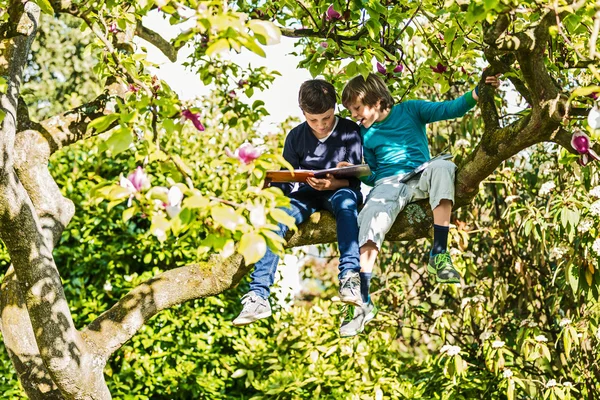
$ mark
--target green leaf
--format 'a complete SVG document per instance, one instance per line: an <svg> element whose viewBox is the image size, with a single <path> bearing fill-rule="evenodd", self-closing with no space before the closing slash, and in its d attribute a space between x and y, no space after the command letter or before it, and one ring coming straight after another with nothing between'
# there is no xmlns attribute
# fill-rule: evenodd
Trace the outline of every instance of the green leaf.
<svg viewBox="0 0 600 400"><path fill-rule="evenodd" d="M114 122L119 118L119 113L112 113L114 114L105 115L97 118L88 124L88 129L95 129L96 133L100 133L106 131L110 126Z"/></svg>
<svg viewBox="0 0 600 400"><path fill-rule="evenodd" d="M235 379L238 378L245 376L247 374L247 370L245 369L237 369L231 376L231 378Z"/></svg>
<svg viewBox="0 0 600 400"><path fill-rule="evenodd" d="M270 216L274 219L279 223L282 223L291 228L298 229L296 228L295 227L295 219L284 211L285 210L280 209L276 208L278 209L272 209L270 212Z"/></svg>
<svg viewBox="0 0 600 400"><path fill-rule="evenodd" d="M198 194L185 198L183 202L183 208L188 208L192 209L197 208L205 208L209 206L210 202L207 198L202 196Z"/></svg>
<svg viewBox="0 0 600 400"><path fill-rule="evenodd" d="M6 93L7 89L8 89L8 85L7 80L3 77L0 76L0 93Z"/></svg>
<svg viewBox="0 0 600 400"><path fill-rule="evenodd" d="M113 156L117 155L128 149L133 141L133 137L130 129L126 127L122 127L116 131L104 142L104 146L109 150Z"/></svg>
<svg viewBox="0 0 600 400"><path fill-rule="evenodd" d="M266 45L271 45L280 43L281 39L281 33L278 27L269 21L259 20L250 20L247 25L254 33L259 35L263 37Z"/></svg>
<svg viewBox="0 0 600 400"><path fill-rule="evenodd" d="M253 264L260 260L264 255L267 249L266 242L263 236L255 232L250 232L244 234L241 239L239 245L238 252L243 255L245 260L246 264Z"/></svg>
<svg viewBox="0 0 600 400"><path fill-rule="evenodd" d="M50 15L54 15L54 10L52 6L48 0L34 0L34 1L40 8L43 13Z"/></svg>
<svg viewBox="0 0 600 400"><path fill-rule="evenodd" d="M224 205L220 205L212 209L211 215L215 222L222 226L226 229L233 231L237 230L240 225L245 225L245 219L240 215L236 213L234 209L228 206Z"/></svg>
<svg viewBox="0 0 600 400"><path fill-rule="evenodd" d="M137 211L137 207L134 206L127 209L123 212L122 218L124 222L126 222L130 220L135 214Z"/></svg>
<svg viewBox="0 0 600 400"><path fill-rule="evenodd" d="M206 50L205 54L208 56L213 56L220 53L229 51L230 47L230 45L228 39L222 38L216 41L209 46Z"/></svg>
<svg viewBox="0 0 600 400"><path fill-rule="evenodd" d="M381 25L378 21L373 19L369 19L366 24L365 23L368 32L371 39L376 40L379 36L381 29Z"/></svg>

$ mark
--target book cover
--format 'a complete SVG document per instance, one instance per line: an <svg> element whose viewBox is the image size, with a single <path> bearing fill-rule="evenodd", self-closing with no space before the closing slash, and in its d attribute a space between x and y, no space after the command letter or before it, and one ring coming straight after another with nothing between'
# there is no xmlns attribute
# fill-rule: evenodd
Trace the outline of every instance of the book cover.
<svg viewBox="0 0 600 400"><path fill-rule="evenodd" d="M328 173L339 179L347 179L353 177L367 176L371 174L371 170L367 164L362 164L345 167L316 170L309 170L297 169L293 171L283 170L271 171L267 171L265 180L268 182L306 182L307 177L314 177L320 179L324 179Z"/></svg>

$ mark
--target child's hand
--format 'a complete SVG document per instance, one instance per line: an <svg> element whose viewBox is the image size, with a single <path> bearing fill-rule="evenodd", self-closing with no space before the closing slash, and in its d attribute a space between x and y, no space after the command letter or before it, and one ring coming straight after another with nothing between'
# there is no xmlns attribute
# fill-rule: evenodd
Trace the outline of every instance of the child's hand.
<svg viewBox="0 0 600 400"><path fill-rule="evenodd" d="M322 179L311 177L307 178L306 182L313 188L320 191L329 190L336 190L342 187L349 186L348 180L344 179L337 179L333 175L327 174L326 178Z"/></svg>
<svg viewBox="0 0 600 400"><path fill-rule="evenodd" d="M497 88L500 86L501 82L499 78L501 75L500 73L494 76L487 76L485 82L486 84L490 84L491 85L495 88Z"/></svg>
<svg viewBox="0 0 600 400"><path fill-rule="evenodd" d="M499 78L502 74L496 74L498 75L487 76L485 80L485 83L490 85L494 87L494 88L498 88L499 87L501 82ZM477 93L477 88L472 91L473 100L478 101L479 97Z"/></svg>
<svg viewBox="0 0 600 400"><path fill-rule="evenodd" d="M354 165L350 163L345 161L343 161L339 162L336 166L336 168L346 167L351 166L353 166Z"/></svg>

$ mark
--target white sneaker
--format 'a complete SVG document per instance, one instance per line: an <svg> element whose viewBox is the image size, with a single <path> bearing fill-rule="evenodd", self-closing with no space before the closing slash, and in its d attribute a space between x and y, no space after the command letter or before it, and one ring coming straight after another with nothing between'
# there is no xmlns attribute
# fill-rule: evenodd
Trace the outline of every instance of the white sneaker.
<svg viewBox="0 0 600 400"><path fill-rule="evenodd" d="M237 318L232 321L234 326L241 326L246 325L261 319L266 318L272 315L270 304L268 300L264 299L254 292L252 291L242 297L241 302L244 306Z"/></svg>

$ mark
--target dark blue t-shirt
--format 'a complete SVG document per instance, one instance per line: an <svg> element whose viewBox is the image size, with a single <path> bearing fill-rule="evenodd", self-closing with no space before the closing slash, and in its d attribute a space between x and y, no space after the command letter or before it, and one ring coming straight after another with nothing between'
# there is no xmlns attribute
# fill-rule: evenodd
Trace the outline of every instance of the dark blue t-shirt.
<svg viewBox="0 0 600 400"><path fill-rule="evenodd" d="M338 117L338 122L331 135L323 142L319 141L312 132L307 122L302 123L291 130L286 138L284 147L283 156L295 169L315 170L333 168L342 160L356 165L362 163L362 146L359 125L347 119ZM294 183L274 183L273 185L281 188L288 196L294 187ZM351 188L360 190L360 180L352 177L349 182ZM307 184L301 182L300 187Z"/></svg>

